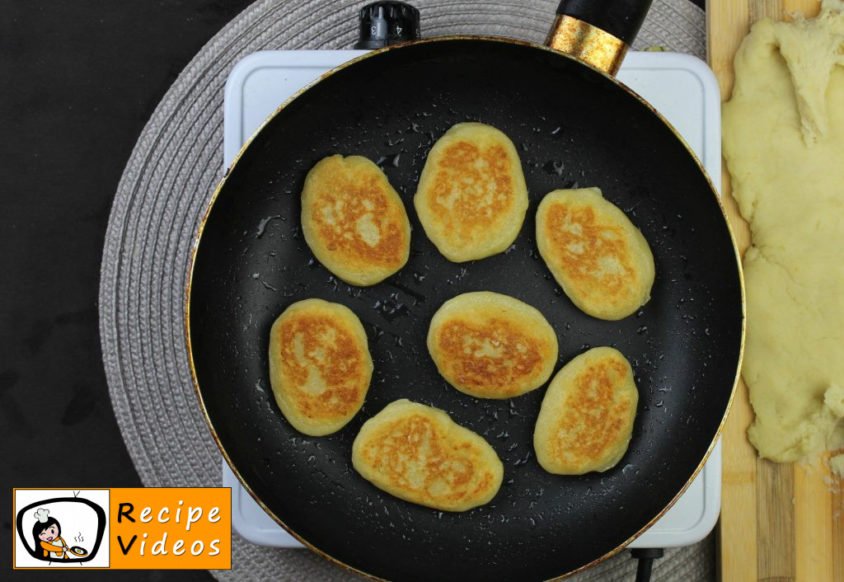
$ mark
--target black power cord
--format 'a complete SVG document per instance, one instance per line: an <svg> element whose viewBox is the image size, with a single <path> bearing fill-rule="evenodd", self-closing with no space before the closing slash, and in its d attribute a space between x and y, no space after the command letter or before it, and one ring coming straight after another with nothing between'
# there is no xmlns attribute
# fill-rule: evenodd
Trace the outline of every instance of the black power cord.
<svg viewBox="0 0 844 582"><path fill-rule="evenodd" d="M631 550L632 558L637 559L638 563L636 578L636 582L649 582L651 577L652 568L654 560L662 558L664 554L664 550L660 548L637 548Z"/></svg>

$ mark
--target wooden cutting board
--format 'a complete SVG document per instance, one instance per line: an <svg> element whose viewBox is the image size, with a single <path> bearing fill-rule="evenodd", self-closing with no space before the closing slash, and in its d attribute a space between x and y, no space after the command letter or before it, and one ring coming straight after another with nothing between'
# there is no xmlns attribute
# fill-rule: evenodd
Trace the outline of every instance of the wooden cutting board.
<svg viewBox="0 0 844 582"><path fill-rule="evenodd" d="M840 483L831 479L825 461L815 466L776 464L760 460L747 440L746 431L753 418L745 384L740 384L723 432L723 481L721 514L718 533L720 579L725 582L752 580L814 582L832 581L844 582L844 496L831 490L840 488ZM797 11L813 17L818 11L820 0L708 0L706 8L709 62L719 81L723 101L729 99L733 82L733 57L752 22L769 16L780 20ZM724 170L722 190L731 222L742 252L749 243L748 231L730 195L729 175Z"/></svg>

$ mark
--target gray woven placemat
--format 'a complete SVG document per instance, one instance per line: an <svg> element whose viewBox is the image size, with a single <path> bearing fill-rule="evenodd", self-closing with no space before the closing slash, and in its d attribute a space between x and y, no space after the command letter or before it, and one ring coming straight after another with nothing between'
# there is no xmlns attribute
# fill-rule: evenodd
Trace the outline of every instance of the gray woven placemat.
<svg viewBox="0 0 844 582"><path fill-rule="evenodd" d="M104 364L115 414L132 460L145 486L215 486L221 483L221 458L201 415L191 384L184 334L183 303L189 252L197 223L222 172L223 86L234 63L254 51L272 49L350 49L357 35L356 13L365 0L260 0L248 8L223 29L192 60L162 100L139 138L118 186L105 238L100 287L100 329ZM553 18L557 0L411 0L423 11L422 29L425 36L460 33L504 35L541 42ZM221 580L340 580L354 577L305 550L282 550L259 547L233 536L233 570L213 572ZM659 46L704 57L704 13L687 0L656 0L634 47ZM694 546L671 550L655 565L654 580L714 580L714 547L711 539ZM624 553L572 579L577 580L633 580L635 563Z"/></svg>

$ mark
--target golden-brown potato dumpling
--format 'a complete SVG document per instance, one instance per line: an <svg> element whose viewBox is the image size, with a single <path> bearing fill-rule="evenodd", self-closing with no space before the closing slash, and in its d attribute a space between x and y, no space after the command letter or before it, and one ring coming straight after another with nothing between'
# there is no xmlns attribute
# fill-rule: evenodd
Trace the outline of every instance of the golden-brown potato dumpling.
<svg viewBox="0 0 844 582"><path fill-rule="evenodd" d="M550 384L541 406L534 433L534 446L539 464L551 474L578 475L593 471L603 472L616 465L626 452L630 441L638 402L638 392L631 367L626 358L616 349L609 347L597 347L577 356L559 371Z"/></svg>
<svg viewBox="0 0 844 582"><path fill-rule="evenodd" d="M512 244L521 229L528 206L527 189L518 153L510 139L501 131L491 126L473 122L454 125L433 146L427 158L414 199L414 206L427 236L445 257L454 262L463 262L487 257L502 252Z"/></svg>
<svg viewBox="0 0 844 582"><path fill-rule="evenodd" d="M276 320L271 328L269 346L269 374L274 397L282 413L294 428L307 435L322 436L335 432L347 424L360 409L368 391L373 371L373 364L368 348L367 337L358 317L346 306L317 299L308 299L291 304Z"/></svg>
<svg viewBox="0 0 844 582"><path fill-rule="evenodd" d="M428 349L441 375L453 386L462 392L480 398L511 398L536 389L547 381L553 371L558 355L558 344L555 332L543 315L535 308L513 297L493 292L470 292L455 297L444 303L432 318L427 339Z"/></svg>
<svg viewBox="0 0 844 582"><path fill-rule="evenodd" d="M654 258L645 238L620 209L605 199L598 187L572 190L555 190L544 197L538 208L536 222L536 235L539 252L562 289L577 307L593 317L608 320L617 320L631 315L649 300L655 274Z"/></svg>
<svg viewBox="0 0 844 582"><path fill-rule="evenodd" d="M367 286L376 284L400 270L408 261L410 244L410 224L401 199L379 167L365 157L332 155L318 162L307 175L302 194L302 208L301 219L304 238L318 260L337 277L352 285Z"/></svg>
<svg viewBox="0 0 844 582"><path fill-rule="evenodd" d="M499 490L503 477L503 465L492 447L480 436L456 423L444 412L432 407L402 399L391 403L363 425L353 444L352 453L353 466L363 477L379 488L403 500L444 511L464 511L489 502Z"/></svg>

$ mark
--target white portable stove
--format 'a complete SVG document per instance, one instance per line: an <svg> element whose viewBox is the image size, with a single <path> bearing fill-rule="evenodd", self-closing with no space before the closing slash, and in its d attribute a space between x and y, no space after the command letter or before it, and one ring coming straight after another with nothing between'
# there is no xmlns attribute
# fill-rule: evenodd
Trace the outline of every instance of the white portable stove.
<svg viewBox="0 0 844 582"><path fill-rule="evenodd" d="M701 160L716 187L720 189L721 167L720 136L720 99L717 81L708 67L696 58L678 53L632 52L625 59L617 78L645 98L672 123ZM271 51L255 53L239 61L227 80L224 109L224 166L229 167L242 145L282 102L325 72L365 52L357 50L339 51ZM721 479L721 446L719 441L701 472L672 508L629 547L660 548L690 545L703 539L714 527L720 511ZM232 517L234 529L245 539L259 545L291 548L303 546L262 510L223 462L223 486L232 488Z"/></svg>

